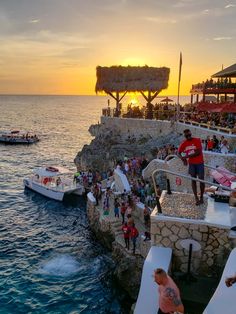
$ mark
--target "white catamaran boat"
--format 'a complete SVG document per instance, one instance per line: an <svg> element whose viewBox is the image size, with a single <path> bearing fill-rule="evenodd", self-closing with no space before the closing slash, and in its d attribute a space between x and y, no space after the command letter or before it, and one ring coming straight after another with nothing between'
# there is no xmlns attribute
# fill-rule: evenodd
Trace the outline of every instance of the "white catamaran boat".
<svg viewBox="0 0 236 314"><path fill-rule="evenodd" d="M0 141L1 143L10 144L31 144L35 143L39 141L39 139L37 135L31 132L22 131L18 130L12 130L10 131L0 131Z"/></svg>
<svg viewBox="0 0 236 314"><path fill-rule="evenodd" d="M24 186L43 195L47 197L55 200L62 201L65 195L75 193L73 194L82 195L84 192L84 187L78 183L75 183L73 179L67 175L73 173L66 168L57 166L55 167L50 166L48 167L43 167L33 170L34 174L30 177L23 180Z"/></svg>

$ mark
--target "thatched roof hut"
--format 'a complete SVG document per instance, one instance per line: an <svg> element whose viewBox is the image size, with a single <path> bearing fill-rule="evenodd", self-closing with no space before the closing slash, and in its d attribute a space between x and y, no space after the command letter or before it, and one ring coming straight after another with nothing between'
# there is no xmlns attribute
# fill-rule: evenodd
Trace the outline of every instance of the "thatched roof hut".
<svg viewBox="0 0 236 314"><path fill-rule="evenodd" d="M158 68L156 67L142 66L126 66L128 67L121 66L117 66L105 67L97 66L97 75L96 92L102 92L111 93L116 92L120 93L129 92L159 92L164 89L168 87L169 73L170 69L166 67L162 67Z"/></svg>

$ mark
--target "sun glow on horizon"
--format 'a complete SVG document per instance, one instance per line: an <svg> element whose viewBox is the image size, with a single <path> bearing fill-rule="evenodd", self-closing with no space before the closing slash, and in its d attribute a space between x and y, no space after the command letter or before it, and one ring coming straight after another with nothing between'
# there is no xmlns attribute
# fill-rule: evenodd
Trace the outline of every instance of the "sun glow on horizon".
<svg viewBox="0 0 236 314"><path fill-rule="evenodd" d="M20 94L95 95L96 69L97 65L106 66L118 65L127 66L135 66L166 67L170 68L169 88L162 90L160 94L177 95L178 86L179 52L183 52L183 62L180 95L189 95L191 85L202 82L221 69L221 65L229 66L235 63L235 52L236 48L235 33L235 19L236 7L233 3L222 4L222 0L209 1L207 8L204 2L178 0L166 1L151 1L148 7L144 0L137 1L133 0L85 1L80 0L72 1L57 0L57 10L54 10L51 1L37 1L37 15L35 4L29 0L22 1L16 0L1 1L1 10L0 19L1 23L0 38L1 45L0 58L0 94Z"/></svg>
<svg viewBox="0 0 236 314"><path fill-rule="evenodd" d="M145 66L146 64L146 63L142 58L136 57L129 57L125 58L125 59L121 61L121 65L124 66Z"/></svg>

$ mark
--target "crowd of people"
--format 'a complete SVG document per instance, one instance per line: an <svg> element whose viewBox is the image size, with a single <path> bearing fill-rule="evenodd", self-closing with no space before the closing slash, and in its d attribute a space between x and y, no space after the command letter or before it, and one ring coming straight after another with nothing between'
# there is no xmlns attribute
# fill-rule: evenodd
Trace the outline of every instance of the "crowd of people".
<svg viewBox="0 0 236 314"><path fill-rule="evenodd" d="M156 149L156 158L158 159L165 160L167 156L172 155L176 155L177 153L177 147L175 145L171 144L166 144L168 145L165 145Z"/></svg>
<svg viewBox="0 0 236 314"><path fill-rule="evenodd" d="M226 113L203 111L199 111L198 107L194 104L187 104L184 106L180 105L179 108L180 113L177 118L177 103L157 103L154 105L150 103L148 107L146 106L128 104L126 112L122 111L122 117L127 118L132 118L164 120L177 120L188 122L195 122L203 124L206 124L211 127L215 128L219 127L229 129L234 133L236 133L236 115L233 113L224 112ZM206 81L204 84L209 87L217 86L217 84L227 84L222 82L218 83L211 83L211 81ZM110 107L102 113L105 115L111 116L111 111ZM227 85L231 85L236 83L232 83L228 82ZM201 83L194 86L200 85L200 87Z"/></svg>
<svg viewBox="0 0 236 314"><path fill-rule="evenodd" d="M108 171L101 172L98 170L92 171L94 170L89 169L88 171L77 171L74 175L74 182L82 184L85 188L91 188L93 184L97 183L101 183L103 179L104 180L107 179L113 175L113 170L111 169L106 170Z"/></svg>
<svg viewBox="0 0 236 314"><path fill-rule="evenodd" d="M120 219L121 223L121 229L123 232L125 247L126 249L130 250L130 241L132 244L132 251L134 255L136 250L136 245L139 234L139 232L135 224L133 216L133 212L135 209L136 202L137 200L132 192L128 194L126 193L114 196L112 192L111 188L106 188L103 198L102 204L103 210L103 215L110 215L112 210L115 218ZM149 233L150 223L150 212L149 208L145 205L144 212L144 219L145 225L147 229L146 233ZM96 192L93 188L93 193L97 201Z"/></svg>
<svg viewBox="0 0 236 314"><path fill-rule="evenodd" d="M236 88L236 83L233 83L230 77L226 77L224 78L218 78L217 80L209 79L208 79L204 82L192 85L192 89L199 89L204 87L207 88Z"/></svg>
<svg viewBox="0 0 236 314"><path fill-rule="evenodd" d="M215 127L220 127L224 128L235 129L236 127L236 120L234 115L230 114L226 114L222 115L218 113L206 112L198 112L194 106L191 106L191 111L187 112L186 111L181 113L179 119L184 121L187 122L196 122L200 124L206 124L214 128Z"/></svg>
<svg viewBox="0 0 236 314"><path fill-rule="evenodd" d="M229 146L228 141L223 135L219 139L216 135L210 136L209 136L208 135L206 139L201 139L202 143L203 150L206 151L210 151L218 153L226 154L234 152L236 152ZM156 148L156 158L158 159L165 160L168 156L173 155L177 155L178 149L175 145L171 144L168 144L163 146Z"/></svg>
<svg viewBox="0 0 236 314"><path fill-rule="evenodd" d="M133 212L137 203L144 203L143 216L143 220L145 228L144 237L145 241L150 240L150 216L151 212L150 207L153 208L155 207L156 198L153 187L149 181L144 181L142 177L142 170L147 166L149 161L144 157L136 157L130 158L124 157L124 159L117 162L116 168L124 173L127 177L130 184L131 190L128 194L124 189L124 193L117 195L113 192L112 180L113 171L109 171L103 175L97 171L93 172L90 170L86 172L78 172L75 176L75 180L85 181L90 188L96 201L96 205L102 204L103 215L107 216L112 214L116 218L121 220L121 229L123 232L125 246L129 251L130 247L130 243L132 243L132 251L135 255L137 240L139 236L139 231L135 224L133 216ZM106 185L104 186L101 179L105 177ZM158 185L157 190L160 197L161 191Z"/></svg>
<svg viewBox="0 0 236 314"><path fill-rule="evenodd" d="M216 135L211 136L213 137L207 136L208 137L204 140L202 140L203 149L206 151L210 151L217 152L224 154L226 154L232 151L229 146L227 139L223 136L220 137L220 139L216 137Z"/></svg>

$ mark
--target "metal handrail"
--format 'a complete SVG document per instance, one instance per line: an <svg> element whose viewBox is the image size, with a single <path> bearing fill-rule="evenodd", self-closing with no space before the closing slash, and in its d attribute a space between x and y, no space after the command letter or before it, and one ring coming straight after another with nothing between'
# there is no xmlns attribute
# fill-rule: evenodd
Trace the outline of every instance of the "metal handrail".
<svg viewBox="0 0 236 314"><path fill-rule="evenodd" d="M224 190L233 191L235 192L235 189L231 189L231 188L220 185L219 184L197 178L193 177L183 174L174 171L163 169L157 168L152 174L152 178L155 191L156 197L157 197L156 183L154 175L158 172L165 172L173 175L177 175L177 176L185 178L189 180L198 182L207 184L213 186L215 186Z"/></svg>
<svg viewBox="0 0 236 314"><path fill-rule="evenodd" d="M204 163L204 167L211 169L216 170L221 173L225 173L224 171L219 169L220 168L215 167L205 164ZM179 158L177 159L181 159L176 155L170 154L172 155L165 156L167 157L163 160L166 162L171 158L175 159ZM227 170L227 172L231 174L236 176L236 174L232 172Z"/></svg>

